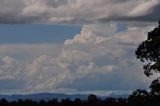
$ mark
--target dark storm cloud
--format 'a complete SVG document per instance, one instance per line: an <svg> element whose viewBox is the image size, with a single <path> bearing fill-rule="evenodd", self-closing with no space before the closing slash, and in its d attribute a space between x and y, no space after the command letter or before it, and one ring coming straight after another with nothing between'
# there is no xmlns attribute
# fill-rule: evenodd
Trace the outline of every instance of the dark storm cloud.
<svg viewBox="0 0 160 106"><path fill-rule="evenodd" d="M19 24L22 23L50 23L55 24L53 23L67 24L76 23L80 24L85 23L93 23L97 21L101 22L114 21L122 21L120 20L127 21L156 21L160 19L159 11L160 9L160 1L158 0L127 0L88 0L86 1L78 0L29 0L1 0L0 3L0 23L15 23Z"/></svg>

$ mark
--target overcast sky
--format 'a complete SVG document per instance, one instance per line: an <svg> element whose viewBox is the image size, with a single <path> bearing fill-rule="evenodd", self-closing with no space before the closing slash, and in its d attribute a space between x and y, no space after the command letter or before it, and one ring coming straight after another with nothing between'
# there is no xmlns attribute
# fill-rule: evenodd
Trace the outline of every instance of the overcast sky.
<svg viewBox="0 0 160 106"><path fill-rule="evenodd" d="M159 10L160 12L160 0L0 0L0 94L20 94L45 92L66 93L72 94L77 93L93 93L101 95L106 95L112 93L127 93L137 89L148 89L152 78L148 78L143 74L142 63L137 60L134 52L138 45L147 38L147 33L155 28L160 18Z"/></svg>

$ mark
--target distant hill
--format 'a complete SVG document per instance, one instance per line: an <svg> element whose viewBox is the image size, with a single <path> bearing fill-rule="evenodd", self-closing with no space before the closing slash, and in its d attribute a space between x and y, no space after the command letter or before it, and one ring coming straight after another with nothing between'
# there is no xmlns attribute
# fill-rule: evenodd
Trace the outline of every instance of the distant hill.
<svg viewBox="0 0 160 106"><path fill-rule="evenodd" d="M72 100L77 99L75 98L80 98L82 100L87 100L88 96L87 94L79 94L69 95L65 94L51 93L38 93L36 94L20 95L0 95L0 99L4 98L8 100L9 101L17 101L19 99L25 100L26 99L35 100L33 101L46 100L44 101L55 99L53 98L58 98L56 99L60 100L68 98ZM123 97L121 98L126 98L129 96L127 95L110 95L108 96L96 96L99 98L104 99L110 97L116 98Z"/></svg>

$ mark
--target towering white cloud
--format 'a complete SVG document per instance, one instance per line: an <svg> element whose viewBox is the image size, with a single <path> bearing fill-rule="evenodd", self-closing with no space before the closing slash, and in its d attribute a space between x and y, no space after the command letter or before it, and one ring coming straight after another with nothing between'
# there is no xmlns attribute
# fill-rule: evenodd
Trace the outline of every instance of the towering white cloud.
<svg viewBox="0 0 160 106"><path fill-rule="evenodd" d="M160 6L160 1L158 0L105 0L75 0L1 0L0 3L0 22L3 23L53 23L70 24L77 23L75 24L89 23L98 22L111 21L122 20L126 21L130 20L135 21L158 21L160 17L159 14Z"/></svg>
<svg viewBox="0 0 160 106"><path fill-rule="evenodd" d="M131 90L137 88L145 88L148 83L149 85L149 80L145 77L141 68L141 65L135 57L134 51L140 42L146 38L147 32L153 28L152 26L141 28L143 27L129 27L122 31L118 32L118 27L117 23L110 23L103 25L86 25L82 27L81 33L76 35L73 39L69 39L64 42L64 46L61 53L55 58L45 56L41 56L33 62L30 66L31 76L31 80L30 85L34 85L33 90L38 89L41 91L48 89L53 90L60 88L68 88L80 90L122 90ZM33 76L39 80L32 80ZM106 29L112 29L112 31Z"/></svg>
<svg viewBox="0 0 160 106"><path fill-rule="evenodd" d="M100 24L84 25L80 34L75 35L72 39L65 40L63 47L58 45L54 47L54 44L42 45L23 45L19 46L15 45L6 45L0 46L0 53L2 57L0 63L0 73L1 77L0 82L1 83L10 79L14 79L13 82L26 84L16 90L23 92L63 92L67 90L73 93L81 91L96 90L98 93L98 90L119 91L129 91L138 88L146 88L151 81L145 77L142 70L141 65L136 58L134 52L139 43L146 38L147 32L153 28L153 26L141 27L137 27L129 25L125 30L120 30L118 23L113 22L106 24ZM17 57L16 53L20 53L18 52L23 51L23 53L27 54L27 58L23 58ZM5 86L6 88L12 83L8 83L9 85ZM57 51L58 47L60 49L58 53ZM4 56L7 54L8 56Z"/></svg>

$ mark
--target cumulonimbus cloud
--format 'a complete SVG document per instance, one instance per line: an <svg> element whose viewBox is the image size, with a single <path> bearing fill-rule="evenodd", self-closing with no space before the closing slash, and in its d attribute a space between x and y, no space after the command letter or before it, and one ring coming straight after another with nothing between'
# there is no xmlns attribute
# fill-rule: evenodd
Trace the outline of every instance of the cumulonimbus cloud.
<svg viewBox="0 0 160 106"><path fill-rule="evenodd" d="M146 32L153 28L153 26L139 27L128 26L125 30L118 32L118 23L109 23L107 24L102 24L84 25L81 32L72 38L65 41L63 46L61 45L47 44L49 45L40 44L32 45L0 45L0 56L3 58L0 58L0 77L1 75L0 83L4 85L3 89L7 89L11 83L7 83L7 87L4 83L4 81L8 81L10 79L17 84L18 83L23 83L26 84L20 87L15 90L29 93L42 92L59 92L56 90L65 88L74 89L78 91L95 90L113 90L120 91L122 90L129 91L136 88L146 88L150 82L145 76L141 68L141 65L136 58L134 54L134 51L138 43L145 39ZM19 58L21 55L24 55L28 57ZM8 54L10 56L4 56ZM13 93L12 89L10 92Z"/></svg>
<svg viewBox="0 0 160 106"><path fill-rule="evenodd" d="M130 20L135 21L158 21L160 18L159 12L160 8L160 1L158 0L84 0L33 0L1 0L0 3L0 23L54 23L69 24L74 23L79 24L86 23L101 22L112 21L116 21L121 20L126 21Z"/></svg>

